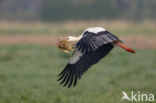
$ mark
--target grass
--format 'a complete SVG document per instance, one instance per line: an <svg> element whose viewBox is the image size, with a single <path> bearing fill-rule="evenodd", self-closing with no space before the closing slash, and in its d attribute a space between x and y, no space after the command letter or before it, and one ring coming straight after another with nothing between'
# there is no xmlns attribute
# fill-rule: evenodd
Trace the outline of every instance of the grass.
<svg viewBox="0 0 156 103"><path fill-rule="evenodd" d="M117 35L139 35L154 36L156 32L155 26L156 26L154 22L149 22L139 23L120 21L66 21L68 22L55 23L57 22L49 23L44 23L38 22L28 23L22 22L24 23L18 22L19 23L15 22L11 23L12 22L1 22L0 25L0 35L51 35L62 35L77 34L77 35L81 34L84 30L85 29L89 27L99 26L104 27L113 33Z"/></svg>
<svg viewBox="0 0 156 103"><path fill-rule="evenodd" d="M57 81L57 76L65 66L70 56L61 52L61 51L52 46L39 46L33 45L13 46L1 45L0 48L0 103L120 103L120 101L122 94L121 94L123 90L130 94L132 90L136 92L140 91L143 93L152 93L156 95L156 63L155 65L156 57L156 50L135 50L138 52L134 55L126 52L120 49L114 49L106 58L101 60L98 64L94 65L90 70L85 73L75 88L70 88L70 89L62 87ZM124 103L128 103L130 102L124 101Z"/></svg>

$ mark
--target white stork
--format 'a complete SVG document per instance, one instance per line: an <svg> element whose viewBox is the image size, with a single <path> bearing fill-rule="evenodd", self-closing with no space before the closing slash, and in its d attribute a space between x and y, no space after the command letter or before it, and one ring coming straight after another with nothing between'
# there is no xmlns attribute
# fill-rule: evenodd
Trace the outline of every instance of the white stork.
<svg viewBox="0 0 156 103"><path fill-rule="evenodd" d="M63 81L59 82L65 86L68 85L68 89L73 83L73 86L75 86L77 82L78 78L79 80L83 74L84 73L93 65L97 63L97 62L108 54L114 47L114 45L117 45L127 51L133 53L135 53L135 51L123 45L120 39L116 36L109 32L105 29L101 27L93 27L86 29L79 37L69 36L65 38L68 42L73 44L75 45L75 49L73 54L68 63L62 72L58 75L59 77L58 81L62 80Z"/></svg>

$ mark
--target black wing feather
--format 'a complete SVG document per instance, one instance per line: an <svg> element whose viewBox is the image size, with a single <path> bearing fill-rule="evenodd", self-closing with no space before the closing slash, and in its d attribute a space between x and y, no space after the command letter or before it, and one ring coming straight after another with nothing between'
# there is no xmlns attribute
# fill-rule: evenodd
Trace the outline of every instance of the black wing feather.
<svg viewBox="0 0 156 103"><path fill-rule="evenodd" d="M75 77L74 84L73 86L75 86L77 82L78 77L78 73L77 70L79 69L73 69L74 71L74 77L75 75L74 79Z"/></svg>
<svg viewBox="0 0 156 103"><path fill-rule="evenodd" d="M62 77L59 80L59 81L62 80L61 83L64 83L65 82L64 86L66 86L68 83L68 88L71 87L72 83L74 87L75 86L77 82L78 78L79 80L83 74L84 73L93 65L96 63L105 56L113 49L114 45L113 45L110 43L107 44L102 46L93 52L88 52L88 53L83 55L80 59L80 60L78 61L74 64L70 64L69 62L63 71L63 73L61 72L59 76L60 77ZM74 80L74 84L73 82Z"/></svg>
<svg viewBox="0 0 156 103"><path fill-rule="evenodd" d="M103 45L114 42L119 40L120 39L111 33L107 31L101 31L103 32L93 33L89 32L85 32L83 35L83 39L82 37L76 45L76 48L83 53L87 53L91 51L94 51Z"/></svg>

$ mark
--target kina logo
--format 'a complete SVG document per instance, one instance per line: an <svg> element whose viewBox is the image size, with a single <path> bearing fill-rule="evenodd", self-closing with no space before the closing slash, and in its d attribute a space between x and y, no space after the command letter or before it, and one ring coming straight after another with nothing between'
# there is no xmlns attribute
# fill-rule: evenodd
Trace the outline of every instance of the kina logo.
<svg viewBox="0 0 156 103"><path fill-rule="evenodd" d="M121 99L121 101L127 100L130 101L150 101L148 102L154 101L154 94L147 94L139 92L135 93L132 91L131 92L129 96L125 91L122 91L122 95L123 95Z"/></svg>

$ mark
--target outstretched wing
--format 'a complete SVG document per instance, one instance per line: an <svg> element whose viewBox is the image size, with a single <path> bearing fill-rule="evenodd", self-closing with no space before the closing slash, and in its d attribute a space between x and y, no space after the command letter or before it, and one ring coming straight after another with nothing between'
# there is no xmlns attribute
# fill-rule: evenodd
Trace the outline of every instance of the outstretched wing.
<svg viewBox="0 0 156 103"><path fill-rule="evenodd" d="M83 53L88 53L86 52L94 51L103 45L114 42L119 40L119 38L107 31L103 31L96 33L94 33L87 31L85 32L84 32L83 36L76 45L76 49L77 49Z"/></svg>
<svg viewBox="0 0 156 103"><path fill-rule="evenodd" d="M100 47L96 50L94 52L82 53L79 51L75 51L72 57L69 62L64 69L59 75L59 77L58 81L62 80L61 81L61 84L64 84L64 86L68 85L68 89L73 83L73 86L75 86L77 82L78 78L79 80L85 71L86 72L90 67L96 63L102 58L105 56L113 49L114 45L113 45L110 43L107 44Z"/></svg>

